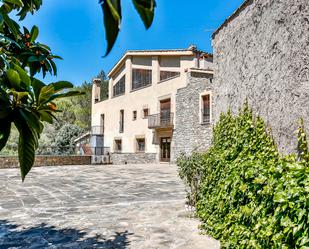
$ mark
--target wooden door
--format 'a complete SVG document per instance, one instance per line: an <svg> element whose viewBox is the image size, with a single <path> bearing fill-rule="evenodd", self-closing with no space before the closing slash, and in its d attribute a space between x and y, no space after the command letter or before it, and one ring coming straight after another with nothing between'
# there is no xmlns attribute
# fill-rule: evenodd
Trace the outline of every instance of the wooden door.
<svg viewBox="0 0 309 249"><path fill-rule="evenodd" d="M171 146L171 138L169 137L162 137L161 139L160 148L161 152L160 159L161 162L170 162Z"/></svg>

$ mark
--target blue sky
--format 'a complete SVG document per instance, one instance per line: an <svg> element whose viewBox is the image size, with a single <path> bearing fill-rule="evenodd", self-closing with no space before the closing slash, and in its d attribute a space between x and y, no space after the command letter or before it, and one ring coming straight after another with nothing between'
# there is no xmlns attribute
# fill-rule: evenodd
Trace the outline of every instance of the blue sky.
<svg viewBox="0 0 309 249"><path fill-rule="evenodd" d="M154 49L185 48L192 44L197 45L199 49L212 53L211 42L211 34L244 0L197 0L193 1L183 0L157 0L155 19L151 28L146 31L130 0L122 0L123 6L123 20L120 33L112 51L107 57L103 58L106 46L103 25L103 19L98 0L44 0L42 8L32 16L28 16L22 24L27 27L38 25L40 30L39 41L49 45L54 53L63 57L63 61L57 60L58 74L56 78L50 76L46 77L46 81L67 80L77 85L85 81L90 81L102 69L107 73L127 49Z"/></svg>

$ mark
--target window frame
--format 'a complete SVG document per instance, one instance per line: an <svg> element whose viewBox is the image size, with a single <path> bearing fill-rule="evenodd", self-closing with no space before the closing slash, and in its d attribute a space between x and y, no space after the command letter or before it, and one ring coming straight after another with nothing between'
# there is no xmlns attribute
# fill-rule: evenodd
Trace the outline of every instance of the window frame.
<svg viewBox="0 0 309 249"><path fill-rule="evenodd" d="M180 71L174 71L164 70L160 70L159 75L159 83L170 80L175 78L180 77L181 74ZM171 74L175 73L176 74L163 79L161 77L161 73L164 73L162 72L167 73L173 73Z"/></svg>
<svg viewBox="0 0 309 249"><path fill-rule="evenodd" d="M124 75L113 85L112 94L113 92L113 97L117 97L125 94L126 78L126 76ZM119 89L119 93L115 94L115 87L117 90L117 86ZM122 86L118 84L122 84L123 86L123 88L120 87Z"/></svg>
<svg viewBox="0 0 309 249"><path fill-rule="evenodd" d="M132 68L132 73L131 90L132 92L141 89L148 87L152 85L152 68ZM137 83L134 83L134 79L135 75L134 71L148 71L149 75L148 74L149 80L149 82L147 84L143 83L143 78L139 83L140 85L136 87Z"/></svg>
<svg viewBox="0 0 309 249"><path fill-rule="evenodd" d="M144 137L136 137L135 140L135 149L136 153L145 153L146 151L146 138ZM139 147L139 142L137 141L142 140L143 140L144 144L144 146L143 150L140 150Z"/></svg>
<svg viewBox="0 0 309 249"><path fill-rule="evenodd" d="M124 133L124 109L121 109L119 113L120 114L119 119L119 133Z"/></svg>
<svg viewBox="0 0 309 249"><path fill-rule="evenodd" d="M210 91L203 91L199 96L199 114L200 124L203 125L210 125L212 122L212 92ZM209 97L209 121L207 122L204 121L204 102L203 97L208 95Z"/></svg>
<svg viewBox="0 0 309 249"><path fill-rule="evenodd" d="M143 108L142 112L143 118L143 119L147 119L150 114L150 108L146 107L148 108ZM145 111L147 110L147 115L145 115Z"/></svg>
<svg viewBox="0 0 309 249"><path fill-rule="evenodd" d="M122 139L120 138L114 138L114 152L118 153L122 152ZM118 143L115 141L120 141L120 151L118 148Z"/></svg>
<svg viewBox="0 0 309 249"><path fill-rule="evenodd" d="M132 120L135 121L137 120L137 111L135 110L133 111L132 112Z"/></svg>

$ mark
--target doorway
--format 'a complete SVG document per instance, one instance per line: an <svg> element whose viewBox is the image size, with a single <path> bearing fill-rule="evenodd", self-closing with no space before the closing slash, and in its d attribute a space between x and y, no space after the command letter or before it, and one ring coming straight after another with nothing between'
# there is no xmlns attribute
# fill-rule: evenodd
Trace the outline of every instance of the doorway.
<svg viewBox="0 0 309 249"><path fill-rule="evenodd" d="M162 137L160 143L160 161L163 162L170 162L171 146L171 138L169 137Z"/></svg>

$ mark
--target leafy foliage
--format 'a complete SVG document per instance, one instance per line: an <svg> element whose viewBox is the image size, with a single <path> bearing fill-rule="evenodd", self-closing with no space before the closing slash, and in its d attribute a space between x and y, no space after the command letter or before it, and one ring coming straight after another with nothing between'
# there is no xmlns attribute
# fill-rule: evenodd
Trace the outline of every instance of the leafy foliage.
<svg viewBox="0 0 309 249"><path fill-rule="evenodd" d="M109 89L109 82L107 77L104 71L102 69L101 71L97 77L97 78L101 79L101 85L100 90L101 88L100 96L100 100L102 101L108 99Z"/></svg>
<svg viewBox="0 0 309 249"><path fill-rule="evenodd" d="M121 0L100 0L99 3L101 6L104 16L104 24L106 33L107 47L105 56L108 55L113 47L118 35L120 28L122 17L121 4ZM156 0L132 0L135 7L147 30L151 26L154 16L154 10L156 6Z"/></svg>
<svg viewBox="0 0 309 249"><path fill-rule="evenodd" d="M207 233L220 240L223 247L230 248L309 248L309 224L308 220L309 206L309 172L308 149L304 130L301 125L299 132L299 158L295 155L281 156L270 134L266 129L263 120L259 117L254 117L249 107L246 104L237 117L230 112L221 115L220 119L213 131L213 142L208 152L201 154L195 154L188 158L182 156L178 161L180 176L191 187L191 199L196 201L197 214L203 220L203 227Z"/></svg>
<svg viewBox="0 0 309 249"><path fill-rule="evenodd" d="M36 42L39 32L38 27L33 26L30 31L24 26L22 31L19 25L9 16L13 10L19 11L18 14L21 19L25 18L28 12L34 13L41 5L41 0L3 0L0 9L0 48L1 52L0 57L0 121L1 125L0 134L0 150L2 150L7 143L13 123L19 132L18 152L22 179L23 181L33 165L35 156L35 151L38 147L38 142L44 127L43 122L52 123L55 118L54 114L59 111L54 101L57 99L83 94L79 91L71 91L67 89L74 87L71 83L64 81L55 82L47 85L34 77L37 73L42 72L44 77L47 72L56 75L57 69L53 59L61 57L52 54L49 47L43 44Z"/></svg>
<svg viewBox="0 0 309 249"><path fill-rule="evenodd" d="M74 140L84 132L84 130L78 126L76 125L66 124L60 128L55 137L53 144L52 143L53 148L57 149L56 153L63 154L70 154L74 153L74 147L75 149Z"/></svg>

